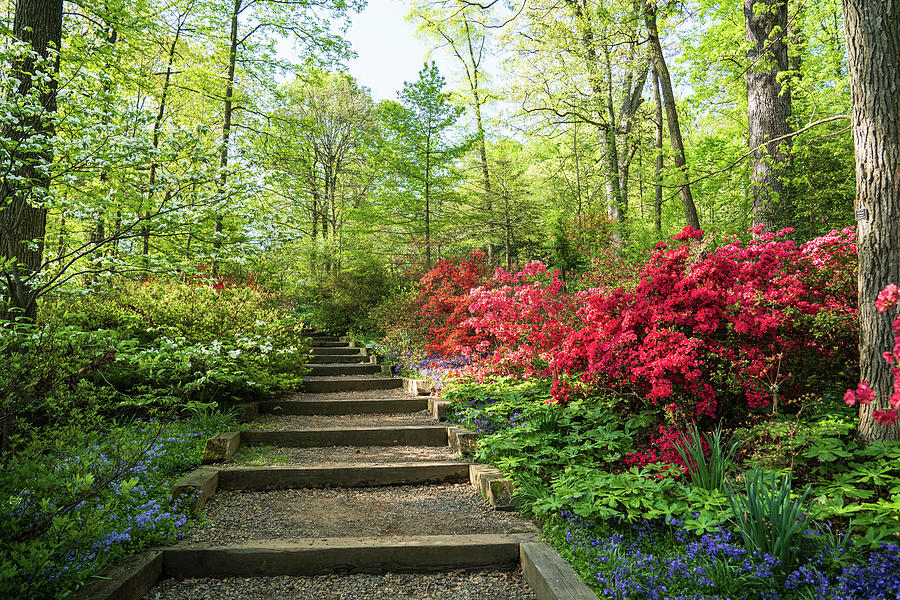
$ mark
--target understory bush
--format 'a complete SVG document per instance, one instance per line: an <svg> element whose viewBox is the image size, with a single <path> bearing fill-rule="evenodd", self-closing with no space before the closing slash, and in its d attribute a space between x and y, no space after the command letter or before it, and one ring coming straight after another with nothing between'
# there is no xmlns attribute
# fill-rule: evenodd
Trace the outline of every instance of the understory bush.
<svg viewBox="0 0 900 600"><path fill-rule="evenodd" d="M107 414L137 413L150 408L185 409L200 404L228 406L237 402L260 399L297 388L309 356L302 332L303 323L286 313L278 297L251 285L201 279L189 282L154 280L120 283L102 293L60 296L44 303L38 325L6 324L0 327L0 351L7 358L0 378L6 438L14 432L16 418L29 425L37 425L74 406L94 406Z"/></svg>
<svg viewBox="0 0 900 600"><path fill-rule="evenodd" d="M0 598L61 598L103 568L147 546L174 542L189 519L189 507L193 498L172 499L171 485L180 474L199 465L207 437L235 426L234 418L219 412L197 411L192 417L170 422L139 420L111 422L89 414L69 415L68 421L20 434L16 451L0 455L0 587Z"/></svg>
<svg viewBox="0 0 900 600"><path fill-rule="evenodd" d="M403 288L403 281L397 282L388 271L386 266L375 260L370 260L356 265L350 269L321 274L301 285L299 293L303 307L302 318L314 328L319 331L336 335L343 335L349 332L367 333L379 330L380 324L369 315L373 307L397 294L397 287Z"/></svg>
<svg viewBox="0 0 900 600"><path fill-rule="evenodd" d="M839 231L800 246L777 235L765 234L745 246L737 239L719 247L703 249L702 232L688 229L675 238L686 243L670 249L662 243L643 270L636 289L619 288L611 293L579 293L579 315L583 324L557 350L551 368L555 375L554 398L562 400L603 388L630 391L647 403L663 407L677 421L741 417L749 409L770 406L777 412L782 397L795 397L826 384L835 393L851 375L848 366L855 364L856 314L856 291L852 276L855 257L854 230Z"/></svg>

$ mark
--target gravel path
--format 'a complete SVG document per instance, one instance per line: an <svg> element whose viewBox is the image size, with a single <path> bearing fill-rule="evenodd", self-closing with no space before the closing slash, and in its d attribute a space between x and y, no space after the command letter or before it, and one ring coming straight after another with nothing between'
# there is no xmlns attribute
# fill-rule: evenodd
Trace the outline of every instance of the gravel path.
<svg viewBox="0 0 900 600"><path fill-rule="evenodd" d="M438 423L427 410L414 413L340 415L329 416L321 415L263 415L254 420L250 426L254 429L279 430L290 430L344 427L348 428L374 426L434 425Z"/></svg>
<svg viewBox="0 0 900 600"><path fill-rule="evenodd" d="M520 570L510 571L482 571L420 574L348 575L330 575L310 577L280 577L166 580L144 596L144 600L203 600L207 599L238 600L391 600L399 598L423 600L532 600L536 597L526 583Z"/></svg>
<svg viewBox="0 0 900 600"><path fill-rule="evenodd" d="M425 535L532 532L534 526L518 517L517 513L495 511L467 483L420 486L390 486L374 488L340 488L285 490L258 492L220 492L208 502L206 510L209 522L191 533L185 542L231 544L263 539L289 540L311 537L353 537L399 535Z"/></svg>
<svg viewBox="0 0 900 600"><path fill-rule="evenodd" d="M381 446L339 446L333 447L299 448L281 447L241 447L228 463L240 466L261 466L294 464L307 466L326 464L367 463L387 463L449 461L460 460L448 447L404 446L385 447Z"/></svg>
<svg viewBox="0 0 900 600"><path fill-rule="evenodd" d="M326 393L306 393L300 392L283 397L283 400L293 401L314 400L333 400L356 399L410 399L410 394L401 388L385 390L350 391Z"/></svg>

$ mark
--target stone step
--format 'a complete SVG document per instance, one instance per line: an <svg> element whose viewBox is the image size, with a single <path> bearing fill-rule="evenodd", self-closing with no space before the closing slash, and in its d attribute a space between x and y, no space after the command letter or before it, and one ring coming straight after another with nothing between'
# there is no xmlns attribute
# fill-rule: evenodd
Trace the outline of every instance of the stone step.
<svg viewBox="0 0 900 600"><path fill-rule="evenodd" d="M312 347L311 349L312 355L317 357L328 356L339 356L343 355L347 356L351 355L366 356L366 354L360 348L340 347Z"/></svg>
<svg viewBox="0 0 900 600"><path fill-rule="evenodd" d="M381 373L381 367L374 364L323 364L309 364L310 369L309 376L330 376L353 375L372 375Z"/></svg>
<svg viewBox="0 0 900 600"><path fill-rule="evenodd" d="M366 487L467 481L469 477L469 462L422 462L417 463L335 465L327 465L300 467L294 466L243 467L218 468L218 488L222 490L266 490L333 487Z"/></svg>
<svg viewBox="0 0 900 600"><path fill-rule="evenodd" d="M348 342L338 341L328 341L314 340L310 347L314 350L321 348L348 348L350 347Z"/></svg>
<svg viewBox="0 0 900 600"><path fill-rule="evenodd" d="M421 572L477 568L509 568L519 563L520 544L534 537L526 534L476 534L371 538L300 539L294 542L254 542L232 545L198 544L177 546L165 549L163 571L166 576L181 578L223 577L244 577L391 572Z"/></svg>
<svg viewBox="0 0 900 600"><path fill-rule="evenodd" d="M336 336L324 334L315 334L306 336L306 337L310 339L313 345L317 345L317 342L338 342L342 341L341 336Z"/></svg>
<svg viewBox="0 0 900 600"><path fill-rule="evenodd" d="M383 377L355 377L351 376L335 377L327 377L307 376L303 378L302 390L307 393L327 393L351 391L366 391L398 389L402 387L402 380Z"/></svg>
<svg viewBox="0 0 900 600"><path fill-rule="evenodd" d="M405 397L384 399L375 397L370 398L293 400L269 401L259 403L260 412L265 414L288 415L335 415L368 414L413 413L427 409L427 397Z"/></svg>
<svg viewBox="0 0 900 600"><path fill-rule="evenodd" d="M249 430L241 432L240 439L242 444L303 448L338 446L448 446L448 427L432 425L430 426L366 427L307 429L291 431Z"/></svg>
<svg viewBox="0 0 900 600"><path fill-rule="evenodd" d="M355 354L351 355L313 355L307 364L311 366L318 364L371 364L370 357L359 354Z"/></svg>

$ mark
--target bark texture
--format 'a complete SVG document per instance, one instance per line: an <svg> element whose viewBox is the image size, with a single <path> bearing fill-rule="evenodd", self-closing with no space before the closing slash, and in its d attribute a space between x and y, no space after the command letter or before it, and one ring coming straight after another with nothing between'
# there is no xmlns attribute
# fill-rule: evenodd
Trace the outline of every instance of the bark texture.
<svg viewBox="0 0 900 600"><path fill-rule="evenodd" d="M886 428L873 420L872 411L888 408L887 401L893 390L893 379L889 365L882 359L882 353L893 349L894 336L891 324L898 310L880 313L875 310L874 302L878 293L889 283L900 283L900 0L843 0L853 108L853 132L856 166L856 209L866 211L866 217L858 219L860 343L861 380L868 382L877 395L876 403L860 406L860 436L866 441L900 438L900 423Z"/></svg>
<svg viewBox="0 0 900 600"><path fill-rule="evenodd" d="M229 59L224 99L222 138L220 154L221 180L221 190L224 195L227 182L227 169L229 162L229 146L232 127L234 87L238 47L239 43L238 39L239 17L243 9L243 0L235 0L231 16L229 43ZM214 258L212 262L212 276L216 277L218 273L218 255L222 244L223 222L223 215L219 212L215 218L213 249Z"/></svg>
<svg viewBox="0 0 900 600"><path fill-rule="evenodd" d="M679 187L679 194L684 212L686 224L696 229L700 229L700 224L696 206L692 197L686 165L684 146L670 75L664 57L659 37L656 19L656 3L644 2L644 18L647 29L654 73L661 87L663 102L675 166L680 171L681 183Z"/></svg>
<svg viewBox="0 0 900 600"><path fill-rule="evenodd" d="M3 303L0 303L0 316L15 316L30 320L35 319L37 292L32 285L34 276L41 270L47 214L42 197L50 185L49 175L41 172L40 166L52 162L52 150L48 142L38 143L39 150L31 150L27 140L52 139L54 133L53 120L56 110L56 89L55 69L51 69L51 80L37 93L42 110L37 113L17 115L14 123L5 126L1 135L11 141L10 147L15 147L10 162L9 171L0 183L0 262L5 263L2 274L4 281ZM13 32L15 38L30 45L34 53L14 62L10 67L10 77L20 80L17 94L24 97L33 93L37 56L45 60L49 57L51 49L59 49L61 40L63 1L59 0L17 0L16 5Z"/></svg>
<svg viewBox="0 0 900 600"><path fill-rule="evenodd" d="M790 138L772 141L790 134L791 97L790 90L779 81L779 75L789 70L787 46L788 13L786 0L744 0L744 11L747 41L751 43L747 54L750 64L746 76L748 93L749 145L751 149L760 148L753 153L751 178L753 195L753 225L763 225L770 230L778 230L790 225L790 201L784 181L791 169Z"/></svg>
<svg viewBox="0 0 900 600"><path fill-rule="evenodd" d="M656 126L654 146L656 154L655 159L654 182L654 228L658 238L662 240L662 210L663 198L662 175L664 166L663 145L663 113L659 82L658 78L654 72L653 81Z"/></svg>

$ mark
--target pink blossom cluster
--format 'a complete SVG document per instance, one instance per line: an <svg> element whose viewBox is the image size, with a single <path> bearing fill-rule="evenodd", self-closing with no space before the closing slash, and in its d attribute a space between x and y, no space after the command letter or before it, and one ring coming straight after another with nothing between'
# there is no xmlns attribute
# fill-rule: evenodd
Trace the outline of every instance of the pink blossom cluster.
<svg viewBox="0 0 900 600"><path fill-rule="evenodd" d="M484 356L484 367L496 374L549 376L548 368L556 351L573 331L576 313L575 297L567 292L558 272L549 272L543 263L536 261L526 265L519 273L512 274L497 268L490 286L482 286L471 290L470 317L462 325L471 329L480 342L473 347L458 348L463 354Z"/></svg>
<svg viewBox="0 0 900 600"><path fill-rule="evenodd" d="M895 337L893 350L882 353L884 360L891 365L891 369L894 380L894 389L888 401L890 408L883 410L872 410L872 418L877 422L886 426L894 425L900 415L900 315L893 321L893 329ZM855 390L848 390L844 397L845 402L852 407L858 402L864 405L869 405L876 400L876 392L864 381L859 383ZM895 284L888 284L878 295L875 302L876 309L880 312L885 312L897 305L900 300L900 288Z"/></svg>

